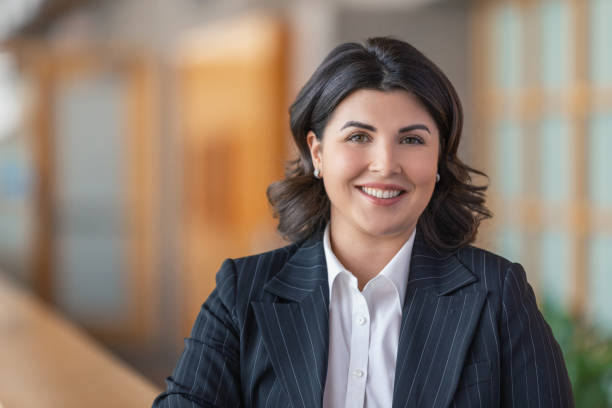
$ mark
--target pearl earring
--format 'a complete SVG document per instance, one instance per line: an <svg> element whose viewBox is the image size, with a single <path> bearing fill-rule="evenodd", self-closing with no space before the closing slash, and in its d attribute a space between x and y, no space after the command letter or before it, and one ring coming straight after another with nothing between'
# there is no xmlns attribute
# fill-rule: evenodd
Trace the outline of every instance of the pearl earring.
<svg viewBox="0 0 612 408"><path fill-rule="evenodd" d="M318 179L321 179L320 173L320 169L316 168L313 173L314 177Z"/></svg>
<svg viewBox="0 0 612 408"><path fill-rule="evenodd" d="M440 180L440 176L438 172L436 175L436 182L437 184Z"/></svg>

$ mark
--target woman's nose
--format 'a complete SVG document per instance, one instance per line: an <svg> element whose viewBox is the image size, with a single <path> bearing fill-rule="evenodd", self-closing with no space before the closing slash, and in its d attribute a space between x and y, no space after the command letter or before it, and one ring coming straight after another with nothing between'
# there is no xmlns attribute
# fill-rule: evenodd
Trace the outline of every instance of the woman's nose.
<svg viewBox="0 0 612 408"><path fill-rule="evenodd" d="M397 160L396 147L387 143L381 143L372 147L369 170L379 174L382 176L387 176L401 172L401 167L399 161Z"/></svg>

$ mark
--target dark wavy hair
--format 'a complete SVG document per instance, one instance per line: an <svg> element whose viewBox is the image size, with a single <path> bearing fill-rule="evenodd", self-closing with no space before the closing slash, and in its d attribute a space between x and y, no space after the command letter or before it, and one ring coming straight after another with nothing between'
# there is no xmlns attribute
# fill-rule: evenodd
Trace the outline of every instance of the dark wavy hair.
<svg viewBox="0 0 612 408"><path fill-rule="evenodd" d="M279 221L278 230L283 237L291 241L300 241L322 230L330 219L330 203L321 180L313 176L313 166L307 140L307 134L311 129L319 140L323 137L323 131L333 111L351 93L360 89L369 89L387 91L400 89L409 92L417 97L435 121L440 135L440 149L438 169L441 179L436 185L431 199L418 221L417 227L429 244L439 250L452 250L473 242L481 221L492 216L485 204L485 192L488 185L473 185L471 175L476 174L487 177L483 172L474 169L461 162L457 155L463 124L463 115L460 100L453 86L441 70L418 50L406 42L386 37L368 39L365 44L347 43L339 45L330 52L301 90L290 108L290 125L294 140L299 150L299 157L288 163L285 179L271 184L267 190L267 195Z"/></svg>

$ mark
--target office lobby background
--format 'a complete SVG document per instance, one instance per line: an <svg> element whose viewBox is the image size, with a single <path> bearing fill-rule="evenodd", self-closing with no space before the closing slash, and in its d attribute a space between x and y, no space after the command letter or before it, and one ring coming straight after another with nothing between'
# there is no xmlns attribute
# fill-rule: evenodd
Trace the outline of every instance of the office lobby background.
<svg viewBox="0 0 612 408"><path fill-rule="evenodd" d="M455 85L464 105L465 124L461 159L490 175L488 201L495 217L483 224L477 244L524 265L536 295L563 347L573 382L584 381L583 361L612 361L612 112L612 2L607 0L335 0L231 0L18 0L0 2L0 274L27 289L161 389L165 376L169 376L198 310L214 286L214 275L223 260L282 246L264 193L267 185L283 176L284 162L294 154L288 124L288 106L315 67L337 43L388 34L412 43L441 67ZM612 399L612 367L601 367L590 384Z"/></svg>

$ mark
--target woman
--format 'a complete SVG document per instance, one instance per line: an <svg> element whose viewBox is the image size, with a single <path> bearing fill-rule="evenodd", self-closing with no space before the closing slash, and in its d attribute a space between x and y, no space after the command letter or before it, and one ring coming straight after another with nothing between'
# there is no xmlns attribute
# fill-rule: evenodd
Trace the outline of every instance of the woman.
<svg viewBox="0 0 612 408"><path fill-rule="evenodd" d="M571 388L560 349L536 305L535 298L521 266L469 245L475 238L480 221L490 215L484 204L484 187L471 184L471 174L483 174L463 164L456 155L462 128L462 109L456 92L444 74L428 59L407 43L387 38L373 38L364 45L349 43L338 46L326 57L291 105L291 129L300 154L283 181L271 185L267 194L279 218L279 231L294 244L271 252L225 262L218 273L216 288L203 306L166 391L156 399L154 406L253 407L573 407Z"/></svg>

